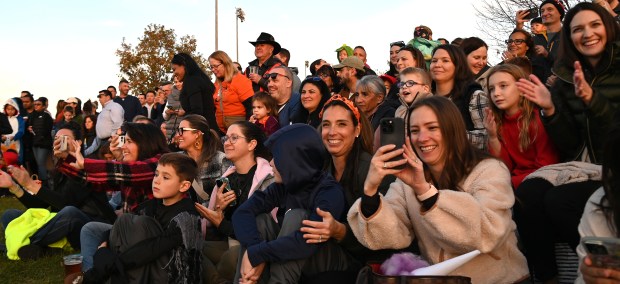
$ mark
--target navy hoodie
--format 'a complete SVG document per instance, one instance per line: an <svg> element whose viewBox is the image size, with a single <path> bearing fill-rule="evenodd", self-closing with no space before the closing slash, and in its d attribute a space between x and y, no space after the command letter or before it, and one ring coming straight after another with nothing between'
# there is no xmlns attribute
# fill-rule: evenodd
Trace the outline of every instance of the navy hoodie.
<svg viewBox="0 0 620 284"><path fill-rule="evenodd" d="M257 228L255 216L271 212L274 208L279 207L279 212L286 212L291 209L305 208L309 213L309 220L322 221L322 217L316 213L316 208L330 212L334 218L341 221L346 218L346 203L341 185L327 172L322 170L327 154L317 130L305 124L297 124L287 126L272 134L265 144L272 152L275 166L282 178L282 183L273 183L264 191L257 191L244 203L236 210L232 218L234 228L237 237L241 244L246 247L249 259L253 266L266 262L276 262L308 258L316 252L321 244L307 244L302 233L298 230L288 236L281 236L271 242L263 240ZM282 221L283 216L278 216L278 221Z"/></svg>

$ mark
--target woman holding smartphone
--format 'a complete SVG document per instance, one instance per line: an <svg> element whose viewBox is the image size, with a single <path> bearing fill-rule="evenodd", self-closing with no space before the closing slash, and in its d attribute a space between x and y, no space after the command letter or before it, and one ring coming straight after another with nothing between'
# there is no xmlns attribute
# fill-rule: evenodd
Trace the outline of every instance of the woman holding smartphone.
<svg viewBox="0 0 620 284"><path fill-rule="evenodd" d="M620 231L616 228L620 228L620 190L620 152L617 146L620 142L620 120L616 120L616 123L607 135L608 139L604 148L605 158L603 162L603 186L594 192L586 204L582 218L578 228L581 238L588 237L603 237L620 238ZM620 281L620 269L616 268L608 268L596 267L591 259L587 254L582 242L577 248L577 252L580 260L580 273L578 278L575 283L598 283L601 281Z"/></svg>
<svg viewBox="0 0 620 284"><path fill-rule="evenodd" d="M223 175L229 182L213 188L208 208L196 202L196 208L203 218L207 220L206 242L203 248L203 266L206 283L220 283L224 281L232 282L235 277L237 262L240 248L235 236L231 221L233 213L243 203L257 190L263 190L273 182L274 177L272 168L269 164L270 154L264 144L266 137L259 127L249 121L238 121L228 127L226 135L222 137L225 155L233 164ZM224 191L228 187L233 190Z"/></svg>
<svg viewBox="0 0 620 284"><path fill-rule="evenodd" d="M514 283L528 279L528 270L525 258L518 249L511 209L515 201L511 186L510 173L502 162L480 151L469 143L466 136L465 125L457 107L448 99L438 96L432 96L415 102L411 107L406 129L408 136L402 148L395 150L397 145L387 145L380 147L372 158L369 172L364 185L364 194L352 207L348 215L348 221L354 234L363 245L371 249L398 249L406 247L416 238L423 258L434 264L479 249L481 254L449 274L471 277L472 283ZM384 176L394 174L398 179L392 183L385 196L378 194L378 188ZM401 155L405 158L389 161ZM397 168L404 165L404 169Z"/></svg>

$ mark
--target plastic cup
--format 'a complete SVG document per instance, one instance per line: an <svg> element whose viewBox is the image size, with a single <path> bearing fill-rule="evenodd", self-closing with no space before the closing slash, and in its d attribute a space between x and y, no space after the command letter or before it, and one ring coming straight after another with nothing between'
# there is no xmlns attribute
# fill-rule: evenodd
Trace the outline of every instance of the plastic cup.
<svg viewBox="0 0 620 284"><path fill-rule="evenodd" d="M259 71L259 67L257 66L249 66L249 73L252 74L258 74Z"/></svg>
<svg viewBox="0 0 620 284"><path fill-rule="evenodd" d="M73 254L73 255L64 256L63 259L63 264L65 271L65 277L71 274L82 271L81 270L82 262L83 258L81 255L77 254Z"/></svg>

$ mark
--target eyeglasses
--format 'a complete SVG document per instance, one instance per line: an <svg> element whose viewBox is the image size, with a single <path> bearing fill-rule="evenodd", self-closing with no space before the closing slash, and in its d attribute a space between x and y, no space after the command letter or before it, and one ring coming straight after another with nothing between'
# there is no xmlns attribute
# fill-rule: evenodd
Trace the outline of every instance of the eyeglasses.
<svg viewBox="0 0 620 284"><path fill-rule="evenodd" d="M217 65L214 64L210 66L210 69L213 70L220 67L222 64L219 64Z"/></svg>
<svg viewBox="0 0 620 284"><path fill-rule="evenodd" d="M390 47L397 46L401 47L405 46L405 45L404 41L398 41L390 43Z"/></svg>
<svg viewBox="0 0 620 284"><path fill-rule="evenodd" d="M185 130L186 131L197 131L198 129L191 128L185 127L179 127L176 129L176 133L177 133L182 136Z"/></svg>
<svg viewBox="0 0 620 284"><path fill-rule="evenodd" d="M236 135L233 135L229 136L225 136L221 137L222 144L224 144L228 141L230 141L231 144L235 144L239 138L241 138L248 139L245 137Z"/></svg>
<svg viewBox="0 0 620 284"><path fill-rule="evenodd" d="M399 89L404 87L408 87L408 88L412 87L416 85L421 85L421 83L416 82L412 80L410 80L403 82L399 82L397 85L397 86Z"/></svg>
<svg viewBox="0 0 620 284"><path fill-rule="evenodd" d="M325 78L329 77L329 75L324 73L320 74L317 74L317 76L321 78Z"/></svg>
<svg viewBox="0 0 620 284"><path fill-rule="evenodd" d="M505 41L506 44L509 45L512 43L516 44L514 45L519 45L523 44L526 40L522 39L518 39L512 40L514 39L510 39Z"/></svg>
<svg viewBox="0 0 620 284"><path fill-rule="evenodd" d="M270 80L275 80L279 74L280 77L281 76L288 78L289 80L291 79L287 76L282 74L276 73L268 73L270 74L265 74L264 77L266 80L272 79Z"/></svg>

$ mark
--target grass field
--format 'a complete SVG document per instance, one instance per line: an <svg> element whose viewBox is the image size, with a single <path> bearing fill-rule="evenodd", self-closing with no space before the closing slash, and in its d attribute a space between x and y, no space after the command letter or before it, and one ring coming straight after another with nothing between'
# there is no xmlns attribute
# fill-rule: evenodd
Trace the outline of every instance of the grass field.
<svg viewBox="0 0 620 284"><path fill-rule="evenodd" d="M62 256L60 255L44 258L34 261L13 261L8 259L5 254L0 257L0 283L17 283L21 284L40 283L63 283L64 275L64 269L61 265ZM24 209L21 203L16 199L12 197L0 197L0 215L6 210L12 208L19 209ZM0 241L5 244L4 232L0 229ZM66 254L70 254L73 252L67 251Z"/></svg>

